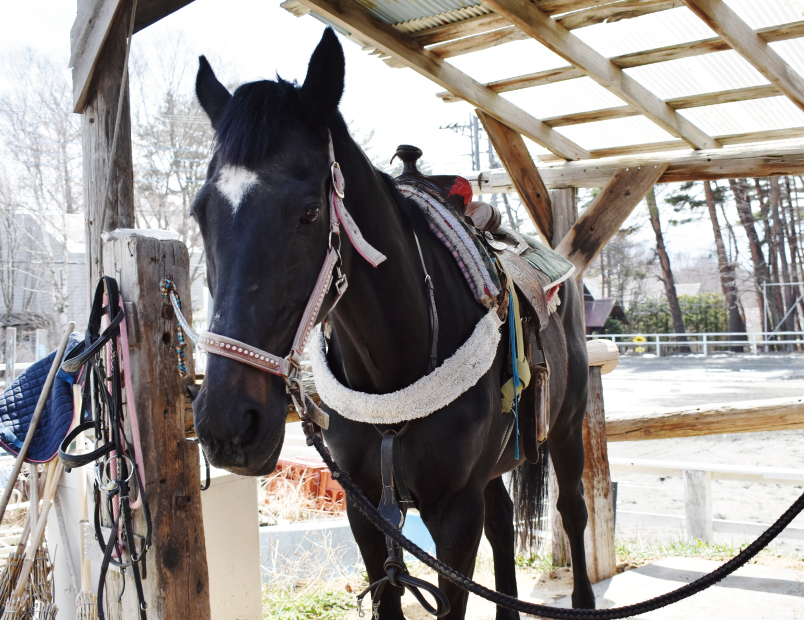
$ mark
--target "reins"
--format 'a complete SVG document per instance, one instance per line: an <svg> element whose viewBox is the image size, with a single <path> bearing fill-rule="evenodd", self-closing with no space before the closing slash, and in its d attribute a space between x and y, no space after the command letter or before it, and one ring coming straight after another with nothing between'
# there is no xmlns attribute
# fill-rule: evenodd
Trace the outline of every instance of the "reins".
<svg viewBox="0 0 804 620"><path fill-rule="evenodd" d="M111 565L117 566L123 574L130 567L134 578L141 620L147 619L145 598L140 567L151 544L152 522L144 485L138 425L134 408L133 385L128 362L128 346L122 300L115 280L104 275L97 285L84 342L84 348L62 363L62 368L69 373L84 369L80 378L83 382L79 424L69 433L60 446L58 454L67 471L95 463L95 498L94 531L103 553L98 590L98 618L104 619L104 597L106 573ZM96 448L90 452L75 454L68 452L70 444L88 430L94 431ZM141 507L147 528L142 546L138 549L132 518L132 510ZM127 397L127 411L134 442L128 442L124 428L124 389ZM106 541L102 528L101 518L104 507L111 521L111 533ZM137 500L132 502L131 491L137 489ZM124 549L128 550L128 561L124 556ZM109 324L102 329L105 317Z"/></svg>

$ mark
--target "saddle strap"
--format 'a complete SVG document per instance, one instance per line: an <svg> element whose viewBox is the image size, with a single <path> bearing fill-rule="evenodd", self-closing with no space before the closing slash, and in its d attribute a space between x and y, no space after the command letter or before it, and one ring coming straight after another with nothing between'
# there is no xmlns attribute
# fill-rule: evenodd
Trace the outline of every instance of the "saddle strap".
<svg viewBox="0 0 804 620"><path fill-rule="evenodd" d="M429 312L431 339L431 343L427 374L430 374L438 365L437 349L438 345L439 323L437 310L434 293L434 286L431 278L428 272L418 237L414 230L413 234L425 277L424 281L428 291L429 303Z"/></svg>

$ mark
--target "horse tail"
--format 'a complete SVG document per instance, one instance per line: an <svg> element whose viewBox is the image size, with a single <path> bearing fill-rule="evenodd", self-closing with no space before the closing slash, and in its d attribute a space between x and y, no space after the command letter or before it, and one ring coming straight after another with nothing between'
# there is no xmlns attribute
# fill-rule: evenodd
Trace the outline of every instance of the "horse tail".
<svg viewBox="0 0 804 620"><path fill-rule="evenodd" d="M510 488L513 492L514 516L515 528L519 536L519 547L524 549L537 550L539 545L539 538L538 533L541 528L545 513L547 502L549 479L549 453L546 441L539 448L539 458L537 463L533 464L527 461L512 471L511 477Z"/></svg>

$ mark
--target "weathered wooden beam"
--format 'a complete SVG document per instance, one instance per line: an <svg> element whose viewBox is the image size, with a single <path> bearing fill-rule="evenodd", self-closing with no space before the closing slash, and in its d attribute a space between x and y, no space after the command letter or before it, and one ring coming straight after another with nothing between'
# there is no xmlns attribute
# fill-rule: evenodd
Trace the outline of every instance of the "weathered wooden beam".
<svg viewBox="0 0 804 620"><path fill-rule="evenodd" d="M670 107L654 94L602 55L530 3L513 0L486 0L485 4L506 17L523 31L569 62L585 71L588 76L635 108L647 118L672 135L683 139L696 149L717 148L719 143Z"/></svg>
<svg viewBox="0 0 804 620"><path fill-rule="evenodd" d="M707 39L688 42L617 56L610 59L612 63L623 69L669 61L732 49L720 36ZM487 83L486 86L499 93L533 87L577 78L586 75L581 69L573 66L550 69ZM804 20L778 26L771 26L755 31L764 41L769 42L787 40L804 36ZM441 92L436 95L448 104L462 100L449 92Z"/></svg>
<svg viewBox="0 0 804 620"><path fill-rule="evenodd" d="M427 78L459 95L488 114L564 159L574 160L588 157L588 152L512 103L506 100L387 24L375 17L361 5L353 0L299 0L302 4L332 23L357 35L371 45L405 64Z"/></svg>
<svg viewBox="0 0 804 620"><path fill-rule="evenodd" d="M633 156L671 151L687 151L690 145L681 140L671 140L669 141L657 142L592 150L590 153L593 159L627 156ZM804 127L793 127L788 128L736 134L718 135L714 136L723 146L740 145L762 142L788 140L804 137ZM543 163L563 162L564 160L548 154L540 158Z"/></svg>
<svg viewBox="0 0 804 620"><path fill-rule="evenodd" d="M577 209L577 190L573 187L549 190L553 209L553 237L548 241L551 247L557 246L566 234L570 231L578 216Z"/></svg>
<svg viewBox="0 0 804 620"><path fill-rule="evenodd" d="M490 140L503 165L508 172L523 204L537 229L544 239L553 239L553 210L548 192L540 176L537 168L520 135L481 110L475 110Z"/></svg>
<svg viewBox="0 0 804 620"><path fill-rule="evenodd" d="M71 56L69 65L73 70L73 112L82 113L90 97L90 87L98 65L101 60L101 51L115 24L125 10L127 4L127 0L83 0L78 3L76 18L71 30ZM122 71L122 63L116 72Z"/></svg>
<svg viewBox="0 0 804 620"><path fill-rule="evenodd" d="M106 37L102 55L95 66L92 90L86 98L81 119L83 163L83 193L87 216L86 251L89 280L89 296L93 292L99 273L99 251L102 233L121 228L133 228L135 224L133 191L133 168L129 96L124 97L116 152L112 153L113 138L118 106L118 100L122 85L122 69L124 62L128 23L122 13L113 23ZM110 160L115 161L110 184L106 189L106 179ZM109 205L104 217L104 190L109 192Z"/></svg>
<svg viewBox="0 0 804 620"><path fill-rule="evenodd" d="M158 620L185 618L210 620L209 585L200 491L200 469L198 444L185 440L184 413L188 380L179 377L177 365L177 323L169 302L162 298L158 283L167 276L172 279L181 298L190 300L189 257L187 247L179 240L166 241L143 232L130 230L113 232L104 250L104 269L106 274L116 274L124 300L134 302L138 316L139 331L136 343L131 343L129 350L144 467L144 482L153 521L153 544L146 557L147 577L143 582L149 617ZM107 578L110 595L106 602L109 620L136 620L141 617L130 572L124 577L119 573L110 573ZM135 511L135 530L144 534L145 526L142 511ZM186 362L190 376L194 373L192 356L188 354ZM122 600L118 603L115 596L122 591L122 578L127 580Z"/></svg>
<svg viewBox="0 0 804 620"><path fill-rule="evenodd" d="M587 573L593 584L609 578L616 574L616 552L614 536L615 531L614 522L615 505L608 460L603 392L600 367L589 367L589 376L587 410L583 424L583 436L585 463L582 481L585 501L589 518L584 535L584 543L586 555Z"/></svg>
<svg viewBox="0 0 804 620"><path fill-rule="evenodd" d="M89 99L91 85L106 41L116 20L131 6L130 0L78 0L77 14L71 30L71 56L69 66L73 68L73 112L82 113ZM194 0L138 0L133 31L137 32L192 2ZM123 71L121 64L117 71Z"/></svg>
<svg viewBox="0 0 804 620"><path fill-rule="evenodd" d="M668 99L664 101L675 110L686 109L733 102L780 96L779 90L774 85L760 85ZM545 123L553 127L567 126L612 119L638 116L639 112L631 106L620 106L618 107L608 108L553 117L542 119Z"/></svg>
<svg viewBox="0 0 804 620"><path fill-rule="evenodd" d="M759 176L763 177L770 176L804 174L804 144L792 143L763 144L706 151L683 151L631 156L612 157L537 166L547 189L574 187L603 187L618 169L623 168L652 165L670 161L670 166L658 182L665 183ZM498 193L514 191L513 183L504 168L490 170L465 172L462 176L469 180L475 193ZM791 130L781 130L789 134Z"/></svg>
<svg viewBox="0 0 804 620"><path fill-rule="evenodd" d="M557 252L570 260L576 267L575 278L580 278L585 270L620 227L647 192L662 176L669 164L665 163L647 166L619 169L583 213L570 231L556 248Z"/></svg>
<svg viewBox="0 0 804 620"><path fill-rule="evenodd" d="M424 45L431 43L442 43L429 48L443 58L447 58L483 50L509 42L528 39L529 35L510 23L507 19L495 14L471 19L479 20L486 18L482 21L471 23L462 28L456 25L464 22L450 23L451 28L434 33L429 32L443 26L414 33L413 37ZM555 18L555 21L569 30L573 30L600 23L618 21L683 6L682 0L620 0L622 1L570 13Z"/></svg>
<svg viewBox="0 0 804 620"><path fill-rule="evenodd" d="M720 404L710 404L687 408L675 411L610 419L606 420L606 431L609 442L647 440L738 433L804 429L804 398L784 398L780 399L759 400Z"/></svg>
<svg viewBox="0 0 804 620"><path fill-rule="evenodd" d="M801 109L804 110L804 79L747 24L723 0L684 0L686 5L736 51Z"/></svg>

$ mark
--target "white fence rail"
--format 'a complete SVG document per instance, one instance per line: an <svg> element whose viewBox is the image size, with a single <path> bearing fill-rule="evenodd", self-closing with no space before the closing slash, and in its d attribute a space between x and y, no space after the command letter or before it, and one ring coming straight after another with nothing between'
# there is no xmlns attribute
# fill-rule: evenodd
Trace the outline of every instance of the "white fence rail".
<svg viewBox="0 0 804 620"><path fill-rule="evenodd" d="M799 469L724 465L676 461L663 461L609 457L610 472L632 473L661 476L679 476L684 478L685 517L669 515L643 513L617 510L616 519L621 523L646 527L675 527L685 531L689 539L699 539L707 543L713 542L713 532L758 536L768 528L770 524L752 523L714 519L712 513L711 479L788 485L804 487L804 470ZM804 528L788 527L780 533L781 538L804 540Z"/></svg>
<svg viewBox="0 0 804 620"><path fill-rule="evenodd" d="M630 350L638 352L653 352L659 356L670 347L676 348L686 346L707 355L715 349L722 349L737 346L748 348L753 354L757 354L760 348L782 345L804 345L804 331L791 331L783 332L776 332L756 332L746 333L740 332L645 334L593 334L587 335L587 339L609 339L626 352Z"/></svg>

